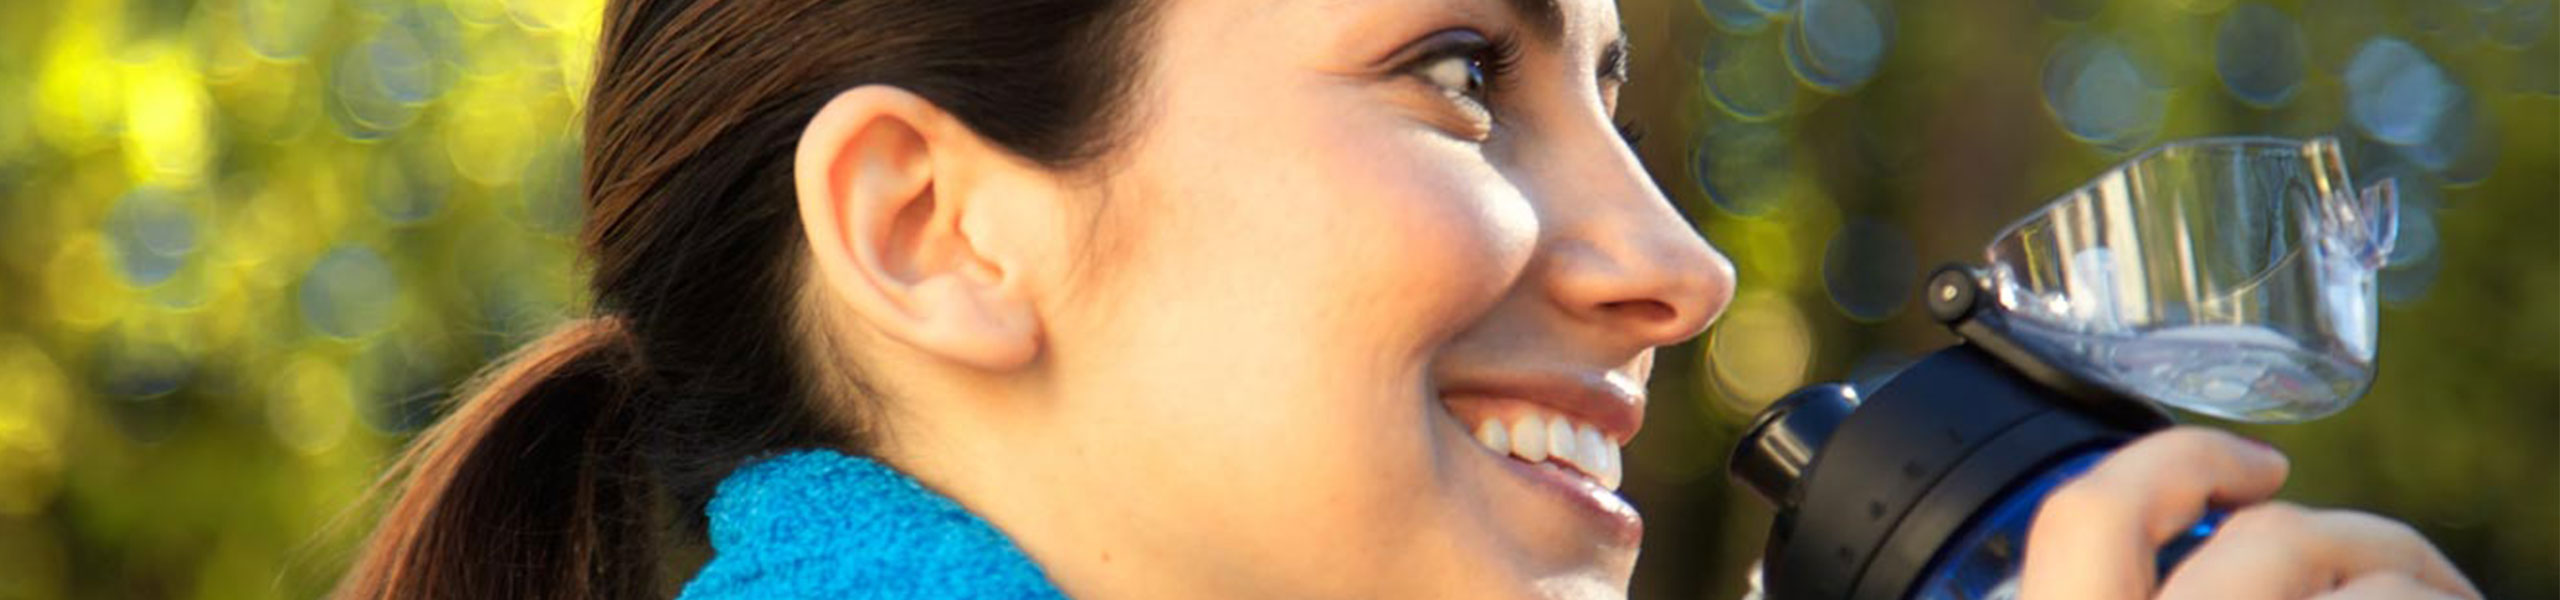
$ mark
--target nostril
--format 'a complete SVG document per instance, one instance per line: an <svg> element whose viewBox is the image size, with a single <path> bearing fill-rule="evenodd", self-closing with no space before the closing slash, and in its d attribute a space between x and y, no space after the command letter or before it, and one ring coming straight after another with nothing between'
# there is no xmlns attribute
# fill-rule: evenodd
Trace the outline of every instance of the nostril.
<svg viewBox="0 0 2560 600"><path fill-rule="evenodd" d="M1630 300L1605 303L1601 307L1605 312L1618 318L1649 326L1670 322L1679 318L1678 310L1664 302L1655 300Z"/></svg>

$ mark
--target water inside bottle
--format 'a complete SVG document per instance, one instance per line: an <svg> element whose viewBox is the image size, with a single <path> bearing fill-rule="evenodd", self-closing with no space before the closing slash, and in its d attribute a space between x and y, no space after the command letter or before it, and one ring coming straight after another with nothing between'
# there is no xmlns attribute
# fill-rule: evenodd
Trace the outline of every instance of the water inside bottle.
<svg viewBox="0 0 2560 600"><path fill-rule="evenodd" d="M2372 374L2369 364L2361 364L2303 346L2294 337L2259 325L2195 325L2164 327L2132 335L2110 335L2073 332L2023 322L2012 324L2020 341L2058 351L2038 353L2073 363L2132 394L2221 418L2260 423L2296 422L2322 417L2342 409L2361 396Z"/></svg>
<svg viewBox="0 0 2560 600"><path fill-rule="evenodd" d="M2258 423L2288 423L2316 419L2343 410L2363 394L2373 375L2373 273L2351 254L2314 249L2318 239L2286 249L2250 270L2252 277L2221 279L2219 284L2164 291L2152 283L2164 278L2144 268L2168 269L2171 281L2199 281L2186 266L2146 260L2126 269L2115 249L2101 246L2080 249L2069 256L2071 283L2044 294L2023 286L2011 270L2002 267L1993 278L2021 310L2005 323L2011 334L2037 354L2065 368L2136 397L2219 418Z"/></svg>
<svg viewBox="0 0 2560 600"><path fill-rule="evenodd" d="M2337 412L2359 398L2371 377L2376 337L2375 274L2395 241L2396 185L2387 179L2359 189L2347 174L2337 141L2233 138L2184 141L2157 148L2110 170L2003 231L1987 249L1986 283L2011 337L2053 366L2136 397L2220 418L2265 423L2304 421Z"/></svg>

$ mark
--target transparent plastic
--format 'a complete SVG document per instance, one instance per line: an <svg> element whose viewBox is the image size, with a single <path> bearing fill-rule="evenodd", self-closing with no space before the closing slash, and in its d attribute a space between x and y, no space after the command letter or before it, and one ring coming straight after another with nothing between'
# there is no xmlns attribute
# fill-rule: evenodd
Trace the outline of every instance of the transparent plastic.
<svg viewBox="0 0 2560 600"><path fill-rule="evenodd" d="M2363 394L2373 375L2376 331L2375 277L2390 250L2396 228L2396 189L2389 179L2361 189L2351 181L2336 139L2213 138L2172 143L2128 160L2003 231L1988 249L1987 285L2008 333L2029 351L2075 374L2141 398L2208 415L2240 421L2275 423L2311 420L2341 410Z"/></svg>

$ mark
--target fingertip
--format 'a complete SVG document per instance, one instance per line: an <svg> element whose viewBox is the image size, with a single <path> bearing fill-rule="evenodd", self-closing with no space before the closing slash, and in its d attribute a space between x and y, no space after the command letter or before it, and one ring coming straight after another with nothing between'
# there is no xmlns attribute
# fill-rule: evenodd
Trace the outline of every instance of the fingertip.
<svg viewBox="0 0 2560 600"><path fill-rule="evenodd" d="M2420 580L2407 574L2398 572L2378 572L2354 578L2346 584L2318 596L2318 600L2415 599L2457 599L2465 596L2431 586Z"/></svg>
<svg viewBox="0 0 2560 600"><path fill-rule="evenodd" d="M2279 448L2266 441L2228 431L2186 424L2157 435L2180 440L2181 449L2170 452L2232 466L2223 485L2218 485L2214 501L2227 503L2260 501L2273 496L2289 476L2291 460ZM2218 456L2235 460L2211 461L2205 457Z"/></svg>
<svg viewBox="0 0 2560 600"><path fill-rule="evenodd" d="M2254 451L2256 458L2266 463L2279 477L2289 472L2289 458L2281 449L2271 442L2264 439L2237 433L2225 432L2225 434L2235 438Z"/></svg>

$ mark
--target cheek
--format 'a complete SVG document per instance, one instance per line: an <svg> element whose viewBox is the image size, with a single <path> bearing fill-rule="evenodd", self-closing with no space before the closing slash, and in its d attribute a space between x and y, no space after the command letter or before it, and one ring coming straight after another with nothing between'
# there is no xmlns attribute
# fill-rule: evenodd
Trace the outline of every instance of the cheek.
<svg viewBox="0 0 2560 600"><path fill-rule="evenodd" d="M1137 347L1162 349L1165 359L1187 362L1208 356L1249 361L1213 369L1235 375L1306 378L1289 392L1322 394L1296 402L1368 402L1386 390L1410 397L1433 353L1492 309L1517 281L1533 250L1539 226L1532 206L1471 148L1407 127L1398 128L1341 128L1326 136L1297 140L1286 147L1337 148L1237 166L1193 162L1169 179L1174 185L1145 194L1130 245L1123 284L1116 289L1114 327L1133 327L1160 336ZM1272 156L1271 152L1228 148L1225 155Z"/></svg>
<svg viewBox="0 0 2560 600"><path fill-rule="evenodd" d="M1240 235L1253 245L1233 256L1238 264L1260 265L1250 275L1273 283L1261 297L1290 305L1261 307L1267 317L1229 348L1250 360L1271 361L1248 381L1272 396L1237 400L1268 403L1243 410L1289 426L1253 432L1265 447L1288 449L1270 462L1280 489L1295 488L1296 497L1273 504L1322 545L1366 535L1382 555L1358 559L1376 564L1423 552L1397 544L1429 544L1455 532L1430 530L1445 526L1461 498L1441 434L1432 430L1442 407L1427 393L1425 375L1436 352L1498 304L1525 265L1536 235L1534 212L1488 167L1472 172L1483 161L1432 141L1367 141L1391 148L1313 154L1300 175L1242 210L1270 236Z"/></svg>
<svg viewBox="0 0 2560 600"><path fill-rule="evenodd" d="M1154 489L1167 510L1196 514L1200 523L1226 523L1199 539L1252 538L1228 547L1268 549L1261 561L1302 562L1322 557L1375 567L1402 545L1442 540L1416 531L1443 523L1454 494L1433 415L1442 410L1421 386L1434 352L1496 305L1522 272L1538 229L1530 205L1471 148L1416 131L1412 125L1362 127L1337 122L1282 131L1208 136L1187 152L1169 141L1126 175L1138 182L1113 209L1136 211L1115 225L1133 229L1101 314L1074 336L1059 334L1060 372L1078 378L1089 405L1115 407L1113 440L1115 472L1149 474L1136 489ZM1218 144L1220 139L1260 139L1259 149ZM1378 555L1348 556L1345 547L1374 549Z"/></svg>
<svg viewBox="0 0 2560 600"><path fill-rule="evenodd" d="M1381 349L1415 353L1400 358L1420 358L1493 307L1519 275L1532 250L1537 226L1533 212L1517 192L1478 159L1426 140L1417 144L1424 152L1343 153L1335 156L1351 160L1331 164L1331 179L1308 186L1325 190L1314 208L1306 241L1314 268L1338 294L1329 299L1341 307L1337 324L1346 334L1394 344ZM1377 339L1390 331L1400 337Z"/></svg>
<svg viewBox="0 0 2560 600"><path fill-rule="evenodd" d="M1329 343L1326 354L1356 356L1411 367L1493 307L1518 279L1534 248L1539 226L1533 205L1472 146L1429 132L1404 117L1378 113L1302 123L1277 118L1198 127L1182 140L1163 140L1130 203L1138 213L1118 224L1135 233L1130 248L1131 298L1163 310L1217 319L1219 328L1239 334L1268 334L1279 347Z"/></svg>

